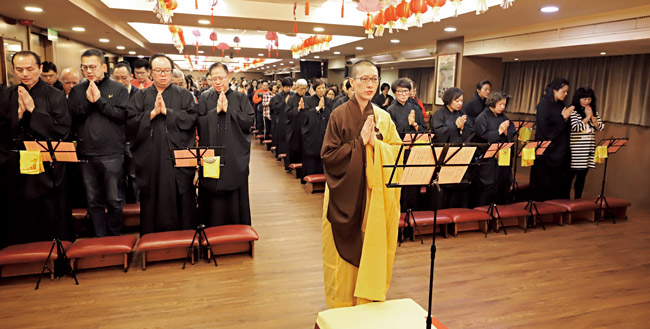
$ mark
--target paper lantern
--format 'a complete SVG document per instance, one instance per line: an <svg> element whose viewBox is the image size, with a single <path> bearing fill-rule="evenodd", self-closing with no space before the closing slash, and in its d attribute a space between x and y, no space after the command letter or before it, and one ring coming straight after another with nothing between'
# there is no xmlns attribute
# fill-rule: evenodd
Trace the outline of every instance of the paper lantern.
<svg viewBox="0 0 650 329"><path fill-rule="evenodd" d="M230 49L229 45L227 43L223 42L219 43L216 47L222 51L222 57L225 57L224 53L226 49L227 50Z"/></svg>
<svg viewBox="0 0 650 329"><path fill-rule="evenodd" d="M410 5L410 11L415 15L416 19L416 26L421 28L422 26L421 17L422 19L422 14L426 13L428 9L427 5L426 0L411 0Z"/></svg>
<svg viewBox="0 0 650 329"><path fill-rule="evenodd" d="M209 37L213 44L212 49L214 53L215 50L215 43L218 39L217 33L213 31L210 35Z"/></svg>
<svg viewBox="0 0 650 329"><path fill-rule="evenodd" d="M408 28L407 24L408 20L408 19L411 15L409 4L406 0L402 0L402 2L396 7L397 11L397 17L399 18L403 28L407 30Z"/></svg>
<svg viewBox="0 0 650 329"><path fill-rule="evenodd" d="M365 34L367 34L368 38L371 39L373 38L373 33L374 23L372 18L369 13L368 13L366 17L363 22L363 25L365 29Z"/></svg>
<svg viewBox="0 0 650 329"><path fill-rule="evenodd" d="M486 0L477 0L476 16L486 12L488 10L488 6L487 5Z"/></svg>
<svg viewBox="0 0 650 329"><path fill-rule="evenodd" d="M374 16L373 21L376 27L375 36L379 37L383 36L385 20L384 13L383 11L380 11Z"/></svg>
<svg viewBox="0 0 650 329"><path fill-rule="evenodd" d="M433 15L433 22L440 22L440 8L445 5L446 1L447 0L427 0L427 4L432 7Z"/></svg>
<svg viewBox="0 0 650 329"><path fill-rule="evenodd" d="M180 53L182 53L185 45L184 46L184 41L181 37L181 35L182 29L179 27L175 25L170 25L168 28L172 35L172 39L174 46L179 52Z"/></svg>
<svg viewBox="0 0 650 329"><path fill-rule="evenodd" d="M398 20L397 11L396 7L391 5L384 10L384 14L385 18L387 21L387 25L389 28L389 33L393 33L393 27L395 27L395 22Z"/></svg>
<svg viewBox="0 0 650 329"><path fill-rule="evenodd" d="M178 33L179 27L176 25L169 25L168 30L169 28L169 30L172 34L177 33Z"/></svg>
<svg viewBox="0 0 650 329"><path fill-rule="evenodd" d="M450 0L451 4L453 5L455 9L454 13L454 17L457 17L458 15L458 10L461 4L461 1L463 0Z"/></svg>
<svg viewBox="0 0 650 329"><path fill-rule="evenodd" d="M165 5L168 10L174 10L176 9L178 5L177 0L165 0Z"/></svg>

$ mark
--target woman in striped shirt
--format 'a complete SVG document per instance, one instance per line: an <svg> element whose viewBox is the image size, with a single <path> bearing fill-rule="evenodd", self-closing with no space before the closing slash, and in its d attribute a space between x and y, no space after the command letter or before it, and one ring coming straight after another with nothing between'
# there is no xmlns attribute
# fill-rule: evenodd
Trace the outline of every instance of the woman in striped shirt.
<svg viewBox="0 0 650 329"><path fill-rule="evenodd" d="M578 88L574 94L572 104L575 108L570 117L571 125L570 143L571 157L571 169L568 180L569 186L572 184L574 176L576 179L574 188L576 199L581 198L588 169L594 169L595 137L595 132L603 130L604 126L596 110L596 100L594 92L591 88L585 87Z"/></svg>

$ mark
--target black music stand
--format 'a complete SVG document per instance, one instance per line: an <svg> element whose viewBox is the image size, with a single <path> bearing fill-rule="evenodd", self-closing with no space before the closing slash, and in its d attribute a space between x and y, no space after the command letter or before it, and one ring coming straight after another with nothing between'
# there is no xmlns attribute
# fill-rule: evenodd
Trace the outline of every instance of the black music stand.
<svg viewBox="0 0 650 329"><path fill-rule="evenodd" d="M517 166L516 161L519 150L519 146L518 139L522 128L530 128L531 130L535 128L536 123L535 121L521 120L514 120L512 122L515 128L515 133L513 139L515 142L514 148L515 147L514 153L512 157L513 165L513 174L512 195L512 199L514 202L516 193L519 189L516 176L517 170Z"/></svg>
<svg viewBox="0 0 650 329"><path fill-rule="evenodd" d="M56 197L55 204L55 219L54 226L55 236L36 285L34 290L38 290L42 278L46 270L57 278L67 275L72 276L76 285L80 285L78 281L59 236L60 214L60 206L59 193L56 193L56 179L54 169L59 162L79 162L77 158L75 148L73 142L53 141L50 138L45 140L23 141L27 150L41 152L43 162L50 162L50 172L49 176L52 183L52 189L55 193ZM55 262L54 269L50 269L48 265L55 247L57 248L57 258Z"/></svg>
<svg viewBox="0 0 650 329"><path fill-rule="evenodd" d="M218 148L221 149L226 148L222 146L212 146L208 147L199 147L180 149L174 150L173 155L176 167L195 167L197 172L203 168L203 158L215 156L214 150ZM201 240L204 239L207 248L212 249L205 232L205 225L201 222L196 228L192 241L189 246L187 255L182 268L185 269L187 261L190 257L192 253L194 244L198 237L199 249L198 259L203 259L202 255ZM198 191L195 195L195 201L197 212L199 209L199 196ZM217 267L216 256L213 254L211 258ZM220 162L219 166L222 167L224 163Z"/></svg>
<svg viewBox="0 0 650 329"><path fill-rule="evenodd" d="M496 220L498 224L501 224L500 227L503 227L504 234L507 235L506 227L503 225L502 218L498 210L497 199L497 195L498 191L492 196L492 201L488 208L487 212L489 216L486 230L485 237L487 237L489 230L491 220ZM510 148L517 143L509 142L499 142L495 143L492 143L488 149L483 156L483 159L493 159L501 150ZM498 184L497 179L497 174L499 169L497 165L494 172L494 184Z"/></svg>
<svg viewBox="0 0 650 329"><path fill-rule="evenodd" d="M528 148L534 148L536 157L538 156L542 156L549 145L550 145L551 141L527 141L522 148L522 150L515 156L522 157L523 149ZM528 203L525 207L529 212L529 216L533 217L533 222L531 225L535 228L537 227L538 219L541 224L544 231L545 229L545 225L540 219L540 215L535 201L532 193L529 197ZM527 222L524 229L524 233L527 233L528 223Z"/></svg>
<svg viewBox="0 0 650 329"><path fill-rule="evenodd" d="M409 146L430 147L431 154L426 157L419 157L423 154L417 154L417 163L407 164L398 164L405 144L402 144L394 165L385 165L384 168L392 168L392 170L387 187L392 188L400 187L405 185L412 186L434 186L439 189L439 184L458 184L471 164L470 163L476 151L476 146L482 146L485 144L477 143L458 143L454 144L446 143L417 143L411 142ZM426 329L432 328L432 317L431 312L433 288L433 279L435 256L437 249L435 242L435 231L437 224L437 203L434 197L434 227L431 251L428 309L426 323ZM445 168L451 168L454 167L465 167L461 174L460 172L455 173L457 177L452 183L447 180L441 182L441 171ZM449 163L453 158L460 153L464 147L471 148L471 155L466 159L461 159L462 163ZM406 168L399 183L393 183L393 179L398 168ZM405 179L404 175L411 176L418 179L411 180L407 178ZM417 169L410 172L405 172L409 168ZM409 159L414 156L412 148ZM422 163L427 162L427 158L432 163ZM410 183L414 181L419 181L419 183ZM463 156L468 155L463 152Z"/></svg>
<svg viewBox="0 0 650 329"><path fill-rule="evenodd" d="M595 202L599 203L599 207L598 212L596 218L596 225L600 225L599 224L601 217L607 217L612 218L614 224L616 224L615 217L611 213L611 209L609 205L605 196L605 191L607 168L608 161L610 154L614 154L618 152L618 150L626 144L629 138L610 138L608 139L602 139L598 144L598 146L607 146L607 156L605 159L605 163L600 194ZM605 207L602 207L604 203Z"/></svg>

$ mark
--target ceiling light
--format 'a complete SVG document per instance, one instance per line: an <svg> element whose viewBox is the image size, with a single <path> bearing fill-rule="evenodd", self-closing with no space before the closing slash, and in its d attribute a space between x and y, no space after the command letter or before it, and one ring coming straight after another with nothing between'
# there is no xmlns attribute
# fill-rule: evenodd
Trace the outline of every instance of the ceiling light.
<svg viewBox="0 0 650 329"><path fill-rule="evenodd" d="M203 54L205 52L201 50L198 51L199 54Z"/></svg>
<svg viewBox="0 0 650 329"><path fill-rule="evenodd" d="M365 48L361 47L357 47L354 49L358 50L362 50Z"/></svg>
<svg viewBox="0 0 650 329"><path fill-rule="evenodd" d="M274 67L276 67L275 63L273 66Z"/></svg>
<svg viewBox="0 0 650 329"><path fill-rule="evenodd" d="M392 43L396 43L394 44L399 43L400 43L400 40L396 39L393 39L389 41Z"/></svg>
<svg viewBox="0 0 650 329"><path fill-rule="evenodd" d="M265 55L262 53L258 53L258 56L262 57Z"/></svg>
<svg viewBox="0 0 650 329"><path fill-rule="evenodd" d="M320 59L320 56L314 56L315 59Z"/></svg>
<svg viewBox="0 0 650 329"><path fill-rule="evenodd" d="M128 53L132 55L135 55L137 53L134 51L129 51Z"/></svg>
<svg viewBox="0 0 650 329"><path fill-rule="evenodd" d="M443 31L448 32L455 32L457 29L454 27L447 27L443 29L445 30Z"/></svg>
<svg viewBox="0 0 650 329"><path fill-rule="evenodd" d="M519 61L519 58L514 58L514 61Z"/></svg>
<svg viewBox="0 0 650 329"><path fill-rule="evenodd" d="M606 55L606 52L600 52L600 55Z"/></svg>
<svg viewBox="0 0 650 329"><path fill-rule="evenodd" d="M199 20L198 23L204 25L209 25L211 24L209 20Z"/></svg>
<svg viewBox="0 0 650 329"><path fill-rule="evenodd" d="M313 28L313 31L316 32L323 32L324 30L324 28L320 27L317 27Z"/></svg>
<svg viewBox="0 0 650 329"><path fill-rule="evenodd" d="M43 9L38 7L28 6L24 8L26 9L25 10L30 12L34 12L38 13L43 12Z"/></svg>
<svg viewBox="0 0 650 329"><path fill-rule="evenodd" d="M553 13L559 11L559 8L555 6L546 6L541 8L540 11L544 13Z"/></svg>
<svg viewBox="0 0 650 329"><path fill-rule="evenodd" d="M280 63L281 66L284 66L284 63Z"/></svg>
<svg viewBox="0 0 650 329"><path fill-rule="evenodd" d="M289 64L294 64L294 61L289 61Z"/></svg>
<svg viewBox="0 0 650 329"><path fill-rule="evenodd" d="M390 68L391 70L395 68L391 66Z"/></svg>
<svg viewBox="0 0 650 329"><path fill-rule="evenodd" d="M75 31L80 32L84 32L85 30L85 28L81 27L72 27L72 30Z"/></svg>
<svg viewBox="0 0 650 329"><path fill-rule="evenodd" d="M342 54L338 51L333 52L334 55L338 55Z"/></svg>
<svg viewBox="0 0 650 329"><path fill-rule="evenodd" d="M106 43L110 42L110 40L105 38L101 38L100 37L99 42Z"/></svg>
<svg viewBox="0 0 650 329"><path fill-rule="evenodd" d="M144 58L144 57L145 56L141 55L136 56L141 59Z"/></svg>
<svg viewBox="0 0 650 329"><path fill-rule="evenodd" d="M126 48L123 46L117 46L116 49L120 50L124 50Z"/></svg>

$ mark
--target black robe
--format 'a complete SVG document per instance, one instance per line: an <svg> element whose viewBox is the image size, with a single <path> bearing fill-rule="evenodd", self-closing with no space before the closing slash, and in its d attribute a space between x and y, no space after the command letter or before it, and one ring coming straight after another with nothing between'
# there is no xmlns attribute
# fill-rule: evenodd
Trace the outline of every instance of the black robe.
<svg viewBox="0 0 650 329"><path fill-rule="evenodd" d="M301 126L304 109L299 111L298 106L301 98L307 98L307 96L301 96L297 94L293 94L289 99L286 106L286 114L287 118L286 123L285 130L287 145L287 164L298 163L302 163L302 152L303 148L302 131ZM305 103L305 109L306 107L306 101Z"/></svg>
<svg viewBox="0 0 650 329"><path fill-rule="evenodd" d="M19 154L16 150L25 150L22 140L61 140L68 134L71 126L71 119L64 92L40 80L30 89L22 84L4 90L0 110L0 191L3 213L0 228L3 232L3 244L20 243L49 240L57 237L67 241L72 238L70 227L70 213L67 207L65 188L65 163L57 163L53 168L49 162L44 163L45 172L37 175L20 175ZM21 120L18 119L18 86L23 86L33 98L35 107L32 113L25 111Z"/></svg>
<svg viewBox="0 0 650 329"><path fill-rule="evenodd" d="M470 117L473 120L480 114L482 113L486 106L485 103L486 100L481 97L477 94L476 94L474 98L467 102L462 110L468 115L468 121Z"/></svg>
<svg viewBox="0 0 650 329"><path fill-rule="evenodd" d="M190 229L194 227L196 210L193 183L195 168L184 167L174 168L173 150L186 148L195 146L195 130L196 114L194 98L188 90L171 84L162 93L167 111L166 115L160 114L150 121L150 114L154 107L158 92L155 85L139 90L131 100L128 111L127 124L133 138L131 142L131 150L135 164L137 185L140 190L141 212L141 234L183 229Z"/></svg>
<svg viewBox="0 0 650 329"><path fill-rule="evenodd" d="M389 106L393 103L394 98L390 95L388 93L385 97L384 94L380 92L372 99L372 103L373 103L384 110L387 110ZM384 106L384 104L386 101L387 98L389 100L388 104Z"/></svg>
<svg viewBox="0 0 650 329"><path fill-rule="evenodd" d="M396 128L401 139L404 139L405 133L414 133L416 132L415 128L408 123L408 117L412 109L414 111L415 121L418 126L417 132L426 132L426 124L421 109L417 106L407 101L403 105L397 101L395 101L389 106L387 110L396 126Z"/></svg>
<svg viewBox="0 0 650 329"><path fill-rule="evenodd" d="M292 93L285 93L281 91L271 98L270 105L270 110L273 121L272 126L272 145L276 147L276 154L282 154L287 152L285 134L286 121L287 119L285 109L286 105L285 98Z"/></svg>
<svg viewBox="0 0 650 329"><path fill-rule="evenodd" d="M251 225L251 220L248 183L250 156L250 128L254 121L254 112L245 94L228 89L226 96L228 103L227 111L217 114L216 110L219 94L216 90L212 90L201 95L198 108L199 115L198 122L199 145L203 147L214 147L215 155L220 156L222 165L219 179L205 178L201 172L199 197L200 215L202 223L209 227L230 224L240 224Z"/></svg>
<svg viewBox="0 0 650 329"><path fill-rule="evenodd" d="M305 109L302 114L302 131L303 145L302 172L303 176L323 173L323 166L320 154L325 133L332 109L332 101L328 98L324 96L324 107L318 110L315 108L319 105L320 99L316 94L305 98Z"/></svg>

